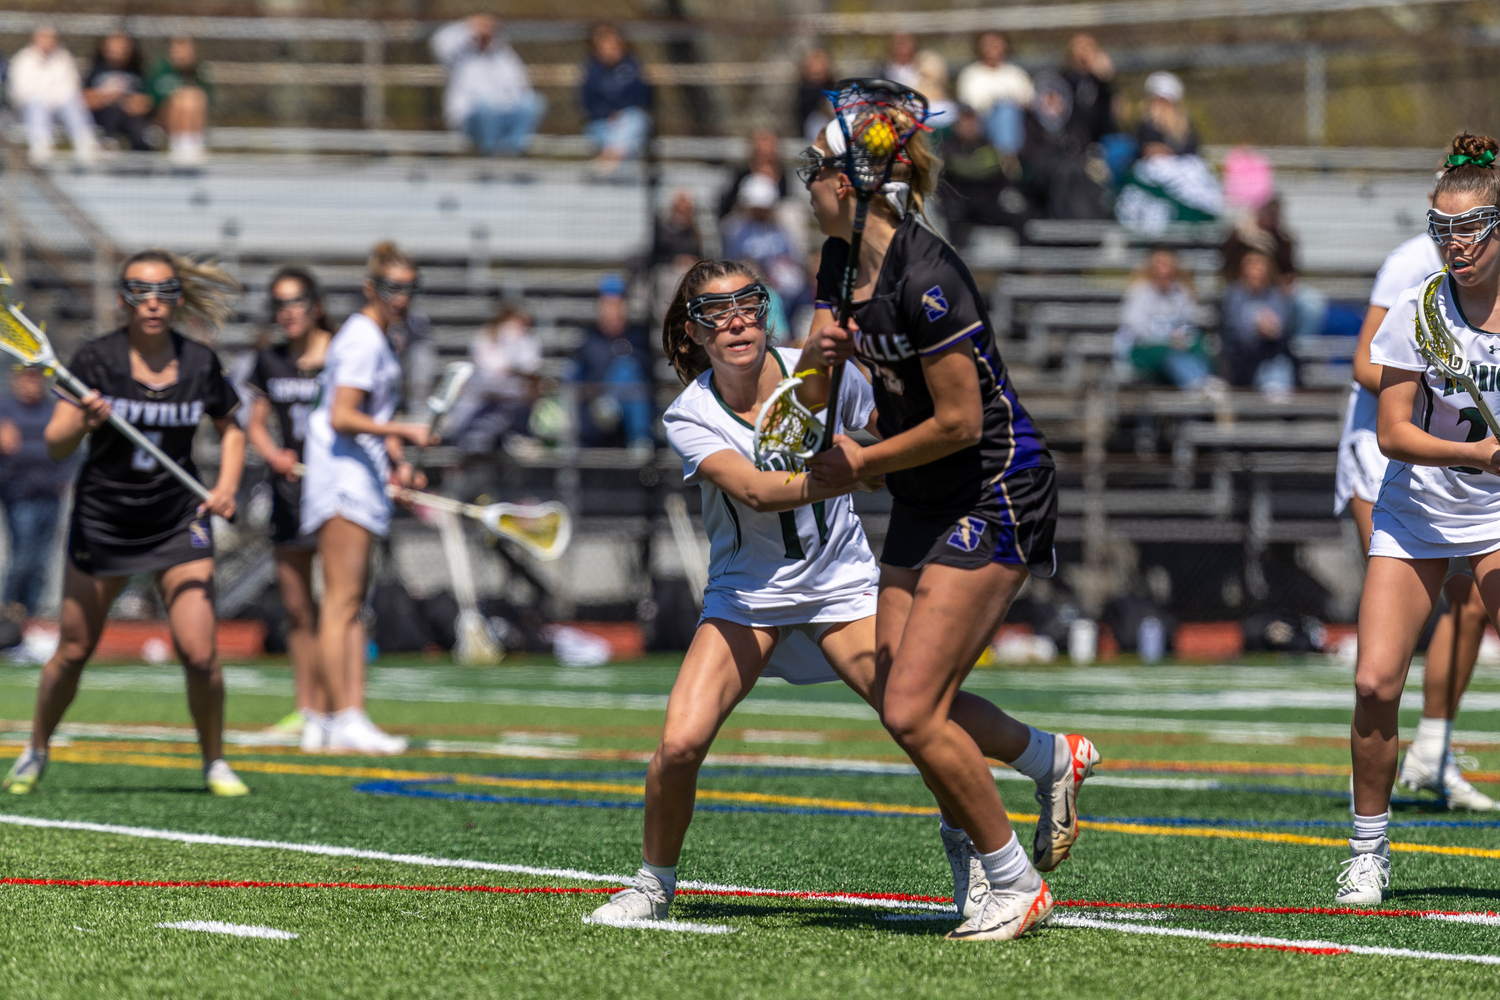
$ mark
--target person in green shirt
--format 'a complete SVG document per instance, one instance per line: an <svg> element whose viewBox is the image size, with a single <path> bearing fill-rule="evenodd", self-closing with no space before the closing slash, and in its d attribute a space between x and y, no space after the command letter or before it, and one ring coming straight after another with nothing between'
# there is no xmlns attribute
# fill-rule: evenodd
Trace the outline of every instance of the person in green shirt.
<svg viewBox="0 0 1500 1000"><path fill-rule="evenodd" d="M169 41L167 53L155 62L147 76L147 89L156 102L158 120L167 133L169 142L169 156L174 163L186 166L200 165L205 157L205 134L208 108L214 90L199 59L193 38L178 35Z"/></svg>

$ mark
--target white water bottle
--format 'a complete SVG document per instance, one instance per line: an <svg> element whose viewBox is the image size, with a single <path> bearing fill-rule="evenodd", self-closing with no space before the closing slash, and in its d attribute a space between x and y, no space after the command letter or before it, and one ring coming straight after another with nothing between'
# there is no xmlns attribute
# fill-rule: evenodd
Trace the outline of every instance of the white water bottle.
<svg viewBox="0 0 1500 1000"><path fill-rule="evenodd" d="M1075 664L1083 665L1094 662L1097 652L1098 627L1094 621L1080 617L1070 625L1068 639L1068 651L1070 660Z"/></svg>
<svg viewBox="0 0 1500 1000"><path fill-rule="evenodd" d="M1140 658L1144 663L1156 663L1162 659L1165 649L1165 633L1162 621L1153 614L1142 619L1138 628L1137 645Z"/></svg>

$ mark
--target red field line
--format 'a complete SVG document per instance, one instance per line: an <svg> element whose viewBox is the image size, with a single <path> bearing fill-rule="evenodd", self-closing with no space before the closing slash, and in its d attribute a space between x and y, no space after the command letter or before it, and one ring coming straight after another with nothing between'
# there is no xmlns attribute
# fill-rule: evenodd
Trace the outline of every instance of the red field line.
<svg viewBox="0 0 1500 1000"><path fill-rule="evenodd" d="M1212 946L1227 949L1240 949L1273 950L1305 954L1324 955L1343 955L1352 953L1347 949L1332 947L1325 948L1256 943L1214 942Z"/></svg>
<svg viewBox="0 0 1500 1000"><path fill-rule="evenodd" d="M51 879L0 877L0 885L75 887L211 888L323 888L439 892L471 892L526 895L610 894L621 888L573 887L517 887L482 885L428 885L337 882L290 882L243 880L162 881L151 880ZM1228 905L1077 900L1058 900L1057 906L1084 909L1176 910L1243 914L1361 916L1389 918L1421 918L1439 916L1500 916L1496 911L1468 911ZM682 889L676 895L688 896L823 899L853 899L894 902L952 903L952 898L911 894L753 889Z"/></svg>

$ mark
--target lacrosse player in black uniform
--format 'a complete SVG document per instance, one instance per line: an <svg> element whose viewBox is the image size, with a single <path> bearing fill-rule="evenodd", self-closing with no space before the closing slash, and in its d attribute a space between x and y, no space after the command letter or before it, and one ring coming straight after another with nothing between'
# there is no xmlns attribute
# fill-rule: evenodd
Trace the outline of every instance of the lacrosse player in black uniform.
<svg viewBox="0 0 1500 1000"><path fill-rule="evenodd" d="M815 483L828 488L883 475L895 502L883 551L877 620L877 675L882 721L919 768L944 810L943 837L957 876L955 853L971 852L987 876L988 893L950 937L963 940L1004 940L1023 934L1051 913L1052 895L1036 870L1049 871L1066 858L1077 836L1076 795L1099 756L1085 737L1048 733L1019 723L980 697L957 698L961 685L1030 572L1051 576L1057 503L1051 455L1010 385L981 296L958 254L920 221L923 198L934 186L938 165L919 131L912 135L889 183L873 198L861 245L849 330L835 323L854 219L855 191L843 171L845 138L836 120L806 153L802 175L825 236L813 330L798 368L829 369L852 355L871 370L881 441L865 449L843 435L809 463ZM1037 782L1040 818L1030 859L1013 832L974 732L990 734L988 750ZM823 402L827 381L809 378L808 402Z"/></svg>
<svg viewBox="0 0 1500 1000"><path fill-rule="evenodd" d="M239 285L224 271L153 248L130 257L120 272L119 300L127 325L80 347L68 367L93 390L81 399L61 398L44 435L53 459L69 457L88 438L89 450L76 484L57 651L42 669L31 741L3 783L15 795L32 791L46 766L48 742L76 693L82 671L99 640L109 609L131 575L154 572L167 612L172 638L185 670L189 705L203 750L205 785L216 796L244 795L249 791L222 758L224 684L216 649L212 516L233 517L244 458L245 436L233 416L239 400L214 351L171 328L174 317L187 316L218 324L228 317ZM220 436L220 472L208 500L202 502L161 465L106 422L112 409L137 428L193 476L192 443L201 419L210 418Z"/></svg>
<svg viewBox="0 0 1500 1000"><path fill-rule="evenodd" d="M271 539L274 549L278 586L289 621L287 644L293 667L297 712L280 722L276 728L310 737L303 749L321 749L322 726L306 724L309 719L318 722L331 711L327 693L319 687L313 661L318 654L311 572L318 537L301 532L301 466L308 417L318 397L318 376L334 333L325 316L320 286L311 272L298 267L282 267L268 285L270 313L284 340L259 351L247 383L253 394L246 431L250 446L267 462L272 490ZM279 444L268 428L273 414L279 431Z"/></svg>

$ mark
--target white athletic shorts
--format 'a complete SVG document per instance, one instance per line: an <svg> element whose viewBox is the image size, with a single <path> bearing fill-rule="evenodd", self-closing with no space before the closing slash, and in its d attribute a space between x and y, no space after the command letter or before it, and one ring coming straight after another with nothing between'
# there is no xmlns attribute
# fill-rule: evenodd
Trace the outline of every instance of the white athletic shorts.
<svg viewBox="0 0 1500 1000"><path fill-rule="evenodd" d="M728 599L726 595L711 592L706 595L702 619L717 618L748 626L778 628L780 637L762 676L782 678L794 684L824 683L840 679L826 660L817 642L832 625L868 618L876 614L876 597L873 588L870 592L816 604L809 603L781 608L747 610Z"/></svg>
<svg viewBox="0 0 1500 1000"><path fill-rule="evenodd" d="M365 528L373 534L383 538L389 535L391 519L391 501L382 493L374 494L368 489L329 486L314 492L304 490L301 506L301 525L304 534L315 534L322 525L337 515Z"/></svg>
<svg viewBox="0 0 1500 1000"><path fill-rule="evenodd" d="M1377 502L1389 460L1379 448L1376 432L1366 428L1346 429L1340 441L1337 456L1335 499L1335 515L1342 514L1352 498L1356 497L1370 503Z"/></svg>
<svg viewBox="0 0 1500 1000"><path fill-rule="evenodd" d="M1450 560L1449 576L1454 574L1456 565L1462 564L1464 568L1456 571L1467 572L1468 558L1500 550L1500 538L1462 543L1435 543L1416 538L1392 515L1378 508L1373 514L1373 528L1369 555L1408 559L1431 559L1438 558Z"/></svg>

